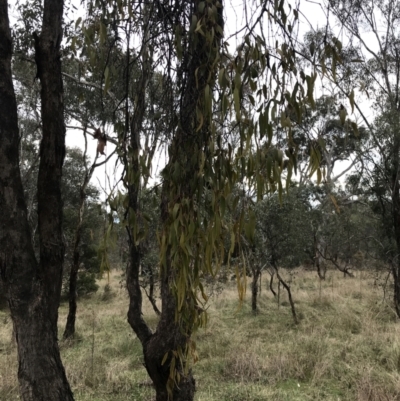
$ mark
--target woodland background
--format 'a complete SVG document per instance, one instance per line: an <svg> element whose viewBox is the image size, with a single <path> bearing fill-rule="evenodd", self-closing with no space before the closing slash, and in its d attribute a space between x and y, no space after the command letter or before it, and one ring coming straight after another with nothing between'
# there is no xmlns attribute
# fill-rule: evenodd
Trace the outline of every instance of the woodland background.
<svg viewBox="0 0 400 401"><path fill-rule="evenodd" d="M0 322L0 398L6 400L183 400L400 400L400 355L398 333L400 310L400 5L394 0L365 1L333 0L317 3L324 18L315 29L301 4L282 1L245 2L235 7L220 0L162 1L93 0L78 4L60 1L34 1L11 4L0 0ZM65 135L84 138L80 147L65 147ZM236 15L237 33L228 23Z"/></svg>

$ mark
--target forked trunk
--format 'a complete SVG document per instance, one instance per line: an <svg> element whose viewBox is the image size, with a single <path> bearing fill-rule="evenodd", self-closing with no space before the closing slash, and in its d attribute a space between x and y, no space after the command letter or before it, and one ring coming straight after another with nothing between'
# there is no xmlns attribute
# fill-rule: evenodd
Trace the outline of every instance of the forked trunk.
<svg viewBox="0 0 400 401"><path fill-rule="evenodd" d="M130 258L127 277L127 286L130 297L128 320L141 342L143 349L145 366L156 390L156 401L193 401L195 391L195 381L190 370L186 371L181 365L185 360L191 339L194 323L190 318L186 320L179 315L175 297L171 290L176 284L173 279L179 276L181 267L179 257L172 258L173 244L167 237L161 277L161 293L162 307L160 319L156 330L153 334L142 317L142 297L139 279L139 272L141 253L140 247L135 238L140 219L138 196L140 188L140 168L139 157L140 133L143 129L145 106L146 87L152 67L148 59L149 50L145 46L148 41L144 40L141 57L143 67L136 91L137 102L131 121L130 131L131 135L130 141L131 151L125 158L130 161L130 169L133 173L128 187L129 201L128 215L135 219L136 227L128 227ZM209 25L215 33L208 42L196 29L186 32L184 56L179 64L177 75L181 81L177 86L182 90L179 101L181 106L174 122L173 138L169 148L169 161L163 172L163 182L161 216L165 236L170 236L172 210L181 203L194 204L193 199L200 199L204 184L194 185L202 174L200 153L209 146L211 133L208 116L199 124L198 114L202 112L206 89L213 88L217 72L217 59L223 26L223 19L212 22L212 15L200 0L181 2L182 14L179 18L201 21L210 19ZM218 11L217 20L222 14L222 1L213 1L213 8ZM150 37L149 18L144 28L144 38ZM192 299L188 299L188 303L183 305L190 307ZM193 285L188 278L185 285ZM178 225L177 230L185 231ZM199 312L195 308L193 316ZM181 239L181 233L176 234ZM148 9L149 15L153 10Z"/></svg>
<svg viewBox="0 0 400 401"><path fill-rule="evenodd" d="M195 379L194 379L191 371L181 378L179 384L175 385L173 391L172 395L170 397L167 389L170 371L170 364L166 362L164 365L161 365L162 357L158 358L161 354L159 352L163 347L156 343L158 336L154 336L148 347L144 352L145 366L154 386L156 393L155 401L193 401L195 393Z"/></svg>
<svg viewBox="0 0 400 401"><path fill-rule="evenodd" d="M171 351L179 349L184 350L190 337L190 334L183 334L181 329L175 322L175 315L176 311L175 300L170 290L168 280L163 280L162 296L163 306L161 317L156 331L149 340L144 349L144 358L147 371L153 382L156 392L156 401L166 401L170 398L167 390L169 383L171 365L173 357ZM176 359L176 365L179 371L181 377L180 381L173 386L173 390L172 397L173 401L193 401L195 392L195 382L191 370L185 372L178 368L179 361ZM168 352L168 356L163 364L163 358Z"/></svg>
<svg viewBox="0 0 400 401"><path fill-rule="evenodd" d="M10 308L17 343L19 367L18 375L21 398L25 401L74 401L61 360L57 340L57 329L58 309L60 298L64 248L62 234L62 206L60 185L63 161L65 152L65 130L63 114L61 67L59 48L62 36L62 21L63 4L61 0L45 1L41 36L35 35L36 60L41 87L43 137L40 149L40 163L38 181L38 217L40 256L40 263L37 262L32 244L19 167L19 139L17 108L11 73L11 37L8 18L8 6L6 0L0 0L0 202L1 206L0 221L0 277Z"/></svg>
<svg viewBox="0 0 400 401"><path fill-rule="evenodd" d="M174 297L171 293L169 283L167 279L162 280L161 288L162 310L160 320L156 331L152 333L143 318L141 313L142 303L142 295L139 282L140 256L140 252L138 247L131 243L130 246L130 265L128 269L127 282L127 286L130 297L130 305L128 313L128 321L140 340L143 348L145 367L153 383L156 393L156 401L168 401L170 397L167 390L169 381L172 358L172 350L181 349L185 349L189 336L183 334L182 329L175 322L175 318L176 306ZM194 399L195 387L195 381L191 371L185 373L180 369L181 380L178 385L173 385L173 401L191 401ZM169 356L164 360L164 358L168 352Z"/></svg>

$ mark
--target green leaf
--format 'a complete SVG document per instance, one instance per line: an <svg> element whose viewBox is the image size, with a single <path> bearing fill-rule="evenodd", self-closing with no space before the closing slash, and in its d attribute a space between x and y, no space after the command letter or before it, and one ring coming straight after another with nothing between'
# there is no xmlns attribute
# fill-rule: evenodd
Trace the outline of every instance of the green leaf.
<svg viewBox="0 0 400 401"><path fill-rule="evenodd" d="M192 20L189 32L192 33L194 31L195 31L197 25L198 19L196 15L194 13L192 16Z"/></svg>
<svg viewBox="0 0 400 401"><path fill-rule="evenodd" d="M225 72L225 68L221 68L219 72L218 81L219 84L223 89L226 85L226 79Z"/></svg>
<svg viewBox="0 0 400 401"><path fill-rule="evenodd" d="M352 110L352 113L354 113L354 106L355 102L354 97L354 90L353 88L349 96L349 99Z"/></svg>
<svg viewBox="0 0 400 401"><path fill-rule="evenodd" d="M351 126L354 132L355 136L359 137L357 136L359 136L359 132L357 123L355 122L351 122Z"/></svg>
<svg viewBox="0 0 400 401"><path fill-rule="evenodd" d="M237 88L235 88L234 93L234 105L236 113L237 120L240 120L240 98L239 89Z"/></svg>
<svg viewBox="0 0 400 401"><path fill-rule="evenodd" d="M315 43L316 42L312 41L309 48L311 56L313 56L315 51Z"/></svg>
<svg viewBox="0 0 400 401"><path fill-rule="evenodd" d="M256 220L256 216L253 210L250 210L249 213L249 217L248 221L245 226L245 232L247 237L251 243L254 243L255 232Z"/></svg>
<svg viewBox="0 0 400 401"><path fill-rule="evenodd" d="M211 99L211 95L210 86L207 84L204 90L204 94L205 108L207 114L211 113L212 105Z"/></svg>
<svg viewBox="0 0 400 401"><path fill-rule="evenodd" d="M75 30L76 30L78 26L81 22L82 21L82 17L79 17L76 22L75 25Z"/></svg>
<svg viewBox="0 0 400 401"><path fill-rule="evenodd" d="M333 37L332 40L336 47L339 52L343 51L342 50L342 42L338 39L335 37Z"/></svg>
<svg viewBox="0 0 400 401"><path fill-rule="evenodd" d="M173 208L173 212L172 214L174 222L177 218L178 213L180 205L179 203L175 203L174 207Z"/></svg>
<svg viewBox="0 0 400 401"><path fill-rule="evenodd" d="M93 67L96 63L96 52L92 49L91 49L89 55L90 59L90 63Z"/></svg>

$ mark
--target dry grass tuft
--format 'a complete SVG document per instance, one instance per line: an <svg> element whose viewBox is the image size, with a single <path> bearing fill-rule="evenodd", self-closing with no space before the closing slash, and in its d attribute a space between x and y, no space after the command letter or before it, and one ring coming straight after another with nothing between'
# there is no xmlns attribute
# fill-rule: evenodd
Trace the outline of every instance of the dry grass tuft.
<svg viewBox="0 0 400 401"><path fill-rule="evenodd" d="M357 383L357 401L400 401L400 391L398 387L393 385L394 383L388 378L380 377L375 373L370 370L364 373L361 377Z"/></svg>
<svg viewBox="0 0 400 401"><path fill-rule="evenodd" d="M241 346L236 350L225 358L225 364L223 372L226 378L243 382L255 382L264 380L266 367L265 359L260 356L260 354L251 349L250 350L243 346Z"/></svg>

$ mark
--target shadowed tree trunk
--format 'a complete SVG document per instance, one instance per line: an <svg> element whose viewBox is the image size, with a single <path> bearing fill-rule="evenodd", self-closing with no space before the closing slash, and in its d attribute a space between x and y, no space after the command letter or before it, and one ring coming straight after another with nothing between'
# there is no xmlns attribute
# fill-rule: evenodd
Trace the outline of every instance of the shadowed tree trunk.
<svg viewBox="0 0 400 401"><path fill-rule="evenodd" d="M71 268L69 280L69 290L68 292L69 308L65 329L63 334L63 338L66 339L73 336L75 332L75 326L77 306L77 280L79 268L80 254L79 248L81 237L83 218L85 197L85 185L83 185L80 190L80 204L78 220L78 224L76 229L74 241L73 256L73 262ZM89 181L88 179L86 185Z"/></svg>
<svg viewBox="0 0 400 401"><path fill-rule="evenodd" d="M258 267L254 267L256 268L252 268L252 273L253 277L251 289L252 289L252 310L253 312L257 312L258 308L257 307L258 289L258 282L260 279L261 273L261 269Z"/></svg>
<svg viewBox="0 0 400 401"><path fill-rule="evenodd" d="M277 294L273 288L273 279L275 274L274 270L269 270L270 277L269 284L269 288L275 298L277 295Z"/></svg>
<svg viewBox="0 0 400 401"><path fill-rule="evenodd" d="M294 303L292 296L290 287L283 279L279 273L278 267L274 259L271 263L275 271L275 273L278 279L280 284L284 287L288 294L289 301L293 318L295 324L299 323ZM278 292L280 296L280 289L278 286ZM278 299L278 308L279 306L279 297Z"/></svg>
<svg viewBox="0 0 400 401"><path fill-rule="evenodd" d="M162 309L159 323L154 334L142 317L142 298L139 277L141 250L135 239L134 227L128 230L130 253L130 261L127 274L127 286L130 297L128 321L140 340L143 348L145 366L156 390L156 401L166 401L172 398L175 401L193 401L195 391L195 382L191 370L184 371L178 358L174 357L173 353L179 351L185 355L192 333L192 323L183 323L176 318L178 311L175 296L171 290L180 267L176 261L171 258L171 245L167 244L165 261L161 275L161 291ZM214 52L221 38L219 34L215 34L212 44L206 42L200 34L192 31L187 36L187 55L183 58L180 74L185 77L180 89L180 109L177 116L179 120L169 151L170 159L163 173L163 183L161 207L161 217L166 233L171 222L171 213L175 204L184 199L189 203L197 197L199 166L198 153L208 145L210 138L208 122L204 122L202 129L198 129L196 110L210 79L213 81L216 73L216 65L210 53L211 44ZM139 216L138 198L140 187L140 172L139 155L140 133L142 129L145 111L146 86L151 68L146 58L148 52L144 45L142 49L142 74L137 86L136 96L138 100L131 120L131 138L130 145L132 150L130 164L132 172L137 174L128 186L129 212ZM193 0L181 3L192 13L187 20L192 21L193 14L199 22L205 9L200 10L200 0ZM170 372L175 373L175 368L180 378L179 383L174 382Z"/></svg>
<svg viewBox="0 0 400 401"><path fill-rule="evenodd" d="M61 287L64 246L62 236L62 206L60 185L62 169L65 152L65 131L63 111L63 91L61 75L60 46L62 35L63 0L45 0L42 30L40 36L35 35L36 62L41 86L41 105L43 136L40 148L40 163L38 181L38 219L40 263L36 260L32 243L19 167L19 138L17 108L11 73L11 37L8 18L7 0L0 0L0 203L2 209L0 215L0 273L3 286L9 305L16 335L19 368L18 375L21 397L25 401L72 401L73 397L69 386L61 360L57 340L57 324Z"/></svg>

